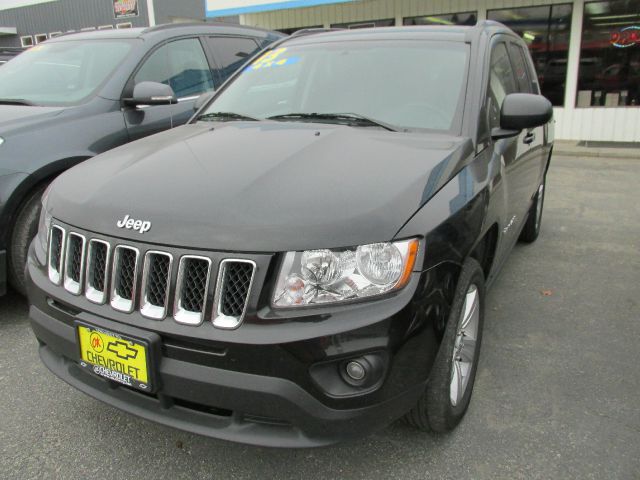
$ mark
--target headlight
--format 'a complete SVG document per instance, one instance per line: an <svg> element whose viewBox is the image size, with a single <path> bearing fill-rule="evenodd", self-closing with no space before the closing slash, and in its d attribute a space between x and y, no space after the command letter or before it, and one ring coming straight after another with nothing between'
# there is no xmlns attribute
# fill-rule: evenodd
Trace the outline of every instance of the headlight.
<svg viewBox="0 0 640 480"><path fill-rule="evenodd" d="M286 254L279 273L273 298L273 304L278 307L303 306L350 300L378 295L402 288L408 283L417 255L419 242L416 238L389 243L378 243L337 250L322 249L299 252L290 252Z"/></svg>
<svg viewBox="0 0 640 480"><path fill-rule="evenodd" d="M4 140L1 136L0 138L0 144L1 146L4 142Z"/></svg>
<svg viewBox="0 0 640 480"><path fill-rule="evenodd" d="M39 223L37 235L37 240L40 247L46 256L48 249L48 235L51 225L52 217L48 211L48 198L51 187L51 184L42 195L42 205L39 219Z"/></svg>

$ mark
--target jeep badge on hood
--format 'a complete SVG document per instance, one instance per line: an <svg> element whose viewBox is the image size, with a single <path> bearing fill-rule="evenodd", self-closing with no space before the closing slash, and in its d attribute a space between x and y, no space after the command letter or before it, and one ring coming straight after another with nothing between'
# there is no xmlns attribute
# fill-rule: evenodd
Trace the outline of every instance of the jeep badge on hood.
<svg viewBox="0 0 640 480"><path fill-rule="evenodd" d="M121 220L117 221L116 226L120 228L132 229L137 231L142 234L143 234L151 229L151 222L147 221L131 219L129 213Z"/></svg>

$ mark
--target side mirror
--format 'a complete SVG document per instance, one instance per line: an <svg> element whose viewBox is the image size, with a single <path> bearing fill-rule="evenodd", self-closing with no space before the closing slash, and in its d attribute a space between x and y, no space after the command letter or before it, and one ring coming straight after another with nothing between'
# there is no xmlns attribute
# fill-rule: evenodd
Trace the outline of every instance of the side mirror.
<svg viewBox="0 0 640 480"><path fill-rule="evenodd" d="M210 91L202 94L198 97L194 103L193 108L195 113L197 111L204 105L213 97L215 93L214 91Z"/></svg>
<svg viewBox="0 0 640 480"><path fill-rule="evenodd" d="M167 105L177 103L177 99L171 87L162 83L146 81L135 85L132 98L125 99L125 103L135 106L142 105Z"/></svg>
<svg viewBox="0 0 640 480"><path fill-rule="evenodd" d="M500 121L500 128L492 130L492 137L495 139L508 137L517 135L521 130L540 126L545 124L552 118L553 112L552 104L544 97L540 95L521 93L514 93L506 96L501 106Z"/></svg>

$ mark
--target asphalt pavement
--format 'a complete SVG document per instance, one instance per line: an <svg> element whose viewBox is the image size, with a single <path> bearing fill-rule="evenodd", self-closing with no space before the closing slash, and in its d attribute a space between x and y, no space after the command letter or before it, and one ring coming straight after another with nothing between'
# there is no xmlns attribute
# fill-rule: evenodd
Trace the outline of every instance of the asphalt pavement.
<svg viewBox="0 0 640 480"><path fill-rule="evenodd" d="M136 418L85 396L49 373L37 356L37 343L29 327L27 302L14 293L0 299L0 478L201 479L285 478L324 479L431 478L510 479L559 478L640 480L640 159L555 157L549 174L542 234L533 245L518 245L489 294L484 337L476 386L467 416L453 433L435 437L415 431L399 422L376 434L354 441L320 449L286 450L251 447L196 436Z"/></svg>

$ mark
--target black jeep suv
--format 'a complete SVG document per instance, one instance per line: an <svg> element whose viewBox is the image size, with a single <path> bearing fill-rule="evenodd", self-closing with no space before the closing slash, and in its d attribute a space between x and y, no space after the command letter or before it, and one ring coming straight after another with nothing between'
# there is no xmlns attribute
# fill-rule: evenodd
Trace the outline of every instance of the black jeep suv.
<svg viewBox="0 0 640 480"><path fill-rule="evenodd" d="M533 64L523 41L504 26L489 22L473 27L404 27L298 35L277 43L231 78L187 125L123 146L74 168L57 178L44 198L39 232L31 247L28 262L30 317L42 360L51 371L85 393L124 410L155 421L205 435L255 444L282 446L316 446L369 432L403 416L418 428L440 432L454 428L467 410L475 377L482 334L486 290L518 238L531 243L540 232L545 181L552 146L551 103L540 95Z"/></svg>
<svg viewBox="0 0 640 480"><path fill-rule="evenodd" d="M252 55L282 35L252 28L218 24L194 25L175 24L143 29L127 29L74 34L56 38L33 47L6 63L0 70L0 295L5 293L7 272L14 289L25 293L24 268L28 246L36 231L42 193L53 178L75 164L127 142L185 123L193 114L194 103L199 95L217 88Z"/></svg>

